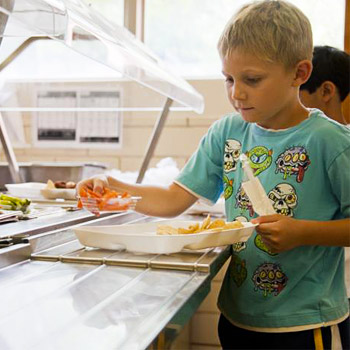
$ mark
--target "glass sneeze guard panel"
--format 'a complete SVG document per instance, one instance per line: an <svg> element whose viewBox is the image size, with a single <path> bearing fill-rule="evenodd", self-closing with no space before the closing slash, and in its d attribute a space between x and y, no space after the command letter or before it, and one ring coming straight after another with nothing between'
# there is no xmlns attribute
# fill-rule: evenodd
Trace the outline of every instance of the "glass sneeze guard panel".
<svg viewBox="0 0 350 350"><path fill-rule="evenodd" d="M179 103L199 113L203 111L204 105L202 96L189 84L184 80L172 74L165 69L161 62L143 43L138 40L126 29L117 25L113 24L96 12L91 11L81 0L14 0L12 10L0 6L0 12L5 16L9 16L3 35L3 39L34 38L40 39L49 38L62 43L74 51L110 68L112 76L126 80L131 80ZM0 46L0 57L4 46Z"/></svg>
<svg viewBox="0 0 350 350"><path fill-rule="evenodd" d="M202 113L204 109L203 97L186 81L168 71L160 60L140 41L126 29L109 21L96 11L92 11L82 0L2 0L0 7L0 135L13 182L21 182L18 167L11 143L13 139L21 141L24 133L17 133L16 137L8 136L4 119L11 120L14 130L20 130L21 118L25 124L28 117L33 130L29 143L34 147L40 146L47 147L120 147L122 138L122 118L131 116L135 113L142 113L142 117L158 115L139 173L137 182L141 182L152 156L169 111L191 111ZM99 78L93 79L95 73Z"/></svg>

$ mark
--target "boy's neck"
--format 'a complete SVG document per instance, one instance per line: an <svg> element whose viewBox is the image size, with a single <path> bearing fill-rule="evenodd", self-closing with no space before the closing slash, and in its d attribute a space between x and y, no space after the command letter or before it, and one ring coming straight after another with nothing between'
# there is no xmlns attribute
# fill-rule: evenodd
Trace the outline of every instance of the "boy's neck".
<svg viewBox="0 0 350 350"><path fill-rule="evenodd" d="M298 125L309 117L309 110L305 108L305 107L298 103L296 106L285 113L286 118L273 121L272 123L268 122L258 122L257 125L261 127L266 129L279 130L287 129Z"/></svg>
<svg viewBox="0 0 350 350"><path fill-rule="evenodd" d="M341 104L337 104L333 105L334 104L328 104L324 110L324 113L330 118L340 123L345 125L348 124L346 120L344 114L343 116L342 108Z"/></svg>

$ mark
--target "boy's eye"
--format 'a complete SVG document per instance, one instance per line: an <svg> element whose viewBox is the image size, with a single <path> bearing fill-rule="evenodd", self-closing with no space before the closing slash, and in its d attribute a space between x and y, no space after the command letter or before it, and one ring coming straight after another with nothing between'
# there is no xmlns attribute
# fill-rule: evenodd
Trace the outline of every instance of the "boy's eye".
<svg viewBox="0 0 350 350"><path fill-rule="evenodd" d="M225 82L229 84L232 84L233 83L233 79L230 77L226 77Z"/></svg>
<svg viewBox="0 0 350 350"><path fill-rule="evenodd" d="M246 78L246 82L249 84L253 85L259 83L261 79L262 78L255 77L257 78L253 77L255 78L251 77L247 77L249 78Z"/></svg>

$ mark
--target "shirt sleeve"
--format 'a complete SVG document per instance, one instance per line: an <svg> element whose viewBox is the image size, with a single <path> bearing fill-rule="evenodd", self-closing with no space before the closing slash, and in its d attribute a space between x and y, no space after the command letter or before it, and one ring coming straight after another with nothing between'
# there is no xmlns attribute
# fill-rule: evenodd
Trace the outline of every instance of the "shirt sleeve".
<svg viewBox="0 0 350 350"><path fill-rule="evenodd" d="M350 163L350 146L348 148L337 156L328 169L328 173L331 180L331 184L333 192L339 201L340 205L340 209L343 216L347 218L350 217L350 173L349 169Z"/></svg>
<svg viewBox="0 0 350 350"><path fill-rule="evenodd" d="M175 181L195 194L208 200L213 203L217 201L223 191L222 172L223 155L224 145L221 141L222 136L220 132L220 128L218 123L215 123L209 130L207 134L203 137L196 152L192 156L175 180Z"/></svg>

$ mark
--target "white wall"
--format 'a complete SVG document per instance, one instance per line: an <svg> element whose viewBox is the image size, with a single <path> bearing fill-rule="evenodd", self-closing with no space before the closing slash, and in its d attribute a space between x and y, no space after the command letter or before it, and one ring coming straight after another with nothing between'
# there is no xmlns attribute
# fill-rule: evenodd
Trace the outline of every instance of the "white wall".
<svg viewBox="0 0 350 350"><path fill-rule="evenodd" d="M15 147L15 153L18 161L97 161L105 163L111 168L117 168L123 171L135 171L139 169L157 116L156 112L138 113L124 113L123 124L123 147L119 150L104 148L99 149L93 148L34 148L32 145L31 113L24 112L23 117L25 136L29 147ZM199 80L189 82L205 97L205 110L203 114L199 115L193 112L170 112L164 129L162 133L150 166L154 166L159 160L165 157L174 157L180 169L195 150L201 138L206 132L208 128L214 121L232 110L226 98L223 80ZM30 97L31 89L27 87L19 96L20 104L30 105ZM137 96L137 100L148 99L156 98L159 104L159 96L147 94L136 94L135 87L131 96ZM4 153L0 150L0 160L5 161ZM104 83L96 83L96 86L104 86Z"/></svg>

